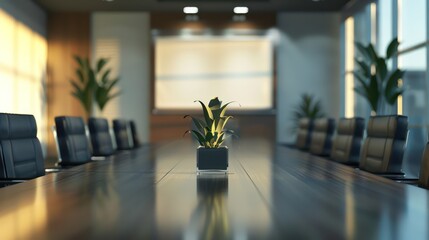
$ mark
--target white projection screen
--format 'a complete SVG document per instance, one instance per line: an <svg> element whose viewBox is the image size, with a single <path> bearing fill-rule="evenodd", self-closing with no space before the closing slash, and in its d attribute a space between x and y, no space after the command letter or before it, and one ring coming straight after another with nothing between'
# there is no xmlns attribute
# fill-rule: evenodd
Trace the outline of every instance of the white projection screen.
<svg viewBox="0 0 429 240"><path fill-rule="evenodd" d="M235 104L230 105L231 109L242 110L268 110L273 108L273 66L272 43L268 37L260 36L209 37L195 36L186 38L180 37L163 37L157 36L155 40L155 85L154 104L155 110L170 110L197 109L201 106L193 100L200 100L207 103L212 98L216 96L225 103L231 101L235 101L241 105Z"/></svg>

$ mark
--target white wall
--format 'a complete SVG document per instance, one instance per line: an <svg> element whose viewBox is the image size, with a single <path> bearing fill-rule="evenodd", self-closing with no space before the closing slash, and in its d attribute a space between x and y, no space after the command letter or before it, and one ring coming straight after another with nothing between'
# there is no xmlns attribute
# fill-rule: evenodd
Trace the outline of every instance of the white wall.
<svg viewBox="0 0 429 240"><path fill-rule="evenodd" d="M109 119L120 118L131 119L136 122L141 141L144 142L149 142L150 93L150 18L148 13L140 12L127 13L117 12L97 12L92 14L92 43L93 59L101 57L107 57L111 59L109 63L113 70L113 76L120 76L120 81L117 88L123 93L120 96L108 104L103 112L102 116Z"/></svg>
<svg viewBox="0 0 429 240"><path fill-rule="evenodd" d="M292 125L292 115L294 108L300 101L302 93L308 93L312 94L322 101L323 107L327 116L338 119L340 111L340 80L339 76L340 68L340 15L337 13L280 13L277 17L277 26L280 32L281 37L279 45L277 49L277 142L293 142L296 137L289 130Z"/></svg>

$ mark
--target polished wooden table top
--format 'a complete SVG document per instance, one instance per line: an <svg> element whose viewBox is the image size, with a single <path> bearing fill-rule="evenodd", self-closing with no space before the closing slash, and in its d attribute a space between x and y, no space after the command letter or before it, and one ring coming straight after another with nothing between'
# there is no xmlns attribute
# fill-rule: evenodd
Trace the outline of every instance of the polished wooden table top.
<svg viewBox="0 0 429 240"><path fill-rule="evenodd" d="M411 185L401 184L364 172L259 139L243 139L229 144L230 154L230 165L228 174L196 174L195 163L195 144L187 140L166 144L143 147L135 151L124 152L111 159L91 163L44 176L34 180L0 189L0 239L210 239L429 239L429 191Z"/></svg>

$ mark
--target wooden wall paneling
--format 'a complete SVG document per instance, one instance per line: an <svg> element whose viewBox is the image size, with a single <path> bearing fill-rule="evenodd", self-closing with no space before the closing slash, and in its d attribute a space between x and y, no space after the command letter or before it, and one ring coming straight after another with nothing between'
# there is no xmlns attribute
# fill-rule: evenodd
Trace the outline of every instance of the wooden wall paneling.
<svg viewBox="0 0 429 240"><path fill-rule="evenodd" d="M47 65L48 71L47 89L48 97L48 123L49 127L48 140L48 158L56 158L57 156L52 132L50 127L54 125L54 117L62 115L81 116L86 118L85 112L78 101L71 95L72 88L69 80L75 78L75 70L77 66L73 58L74 55L85 56L90 56L90 13L55 12L48 15L48 61Z"/></svg>

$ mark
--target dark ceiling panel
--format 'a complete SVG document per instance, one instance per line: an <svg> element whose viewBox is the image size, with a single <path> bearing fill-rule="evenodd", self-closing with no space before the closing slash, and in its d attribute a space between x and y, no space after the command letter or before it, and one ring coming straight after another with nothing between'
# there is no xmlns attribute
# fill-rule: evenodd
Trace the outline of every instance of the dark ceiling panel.
<svg viewBox="0 0 429 240"><path fill-rule="evenodd" d="M182 0L156 0L159 2L175 2L190 3L195 4L209 2L226 3L230 3L239 4L245 2L245 3L254 2L269 2L272 0L249 0L245 1L229 0L190 0L186 1Z"/></svg>
<svg viewBox="0 0 429 240"><path fill-rule="evenodd" d="M201 12L231 12L233 7L239 5L243 5L249 7L249 11L257 12L262 11L309 11L313 12L338 11L351 0L321 0L317 1L309 0L253 0L249 1L243 0L190 0L186 1L180 0L115 0L110 2L103 0L33 0L50 11L168 11L181 11L184 6L193 5L198 6Z"/></svg>

